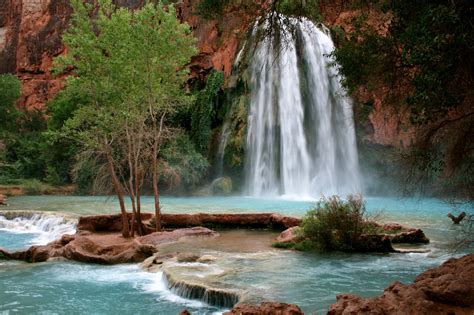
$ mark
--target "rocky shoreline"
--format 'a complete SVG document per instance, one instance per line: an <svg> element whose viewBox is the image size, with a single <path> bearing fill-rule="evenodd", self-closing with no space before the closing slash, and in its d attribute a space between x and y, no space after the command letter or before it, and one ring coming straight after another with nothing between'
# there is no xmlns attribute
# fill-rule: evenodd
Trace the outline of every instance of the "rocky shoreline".
<svg viewBox="0 0 474 315"><path fill-rule="evenodd" d="M130 239L122 238L121 233L121 215L100 215L79 217L75 235L63 235L60 239L43 246L33 246L26 250L12 253L0 249L0 259L13 259L31 262L42 262L50 259L63 258L87 263L110 264L143 262L142 268L153 271L154 266L159 267L171 260L197 262L208 258L184 253L160 253L160 246L193 238L215 238L220 234L209 228L232 229L240 228L261 229L270 229L282 232L276 240L280 242L294 242L298 235L297 231L300 219L272 213L242 214L163 214L164 231L160 232L152 232L153 214L144 213L142 218L148 234ZM405 285L396 281L386 288L382 296L371 298L363 298L348 294L339 295L335 304L331 305L329 311L330 315L367 313L372 314L411 314L415 309L427 314L451 313L456 314L472 314L474 309L474 253L458 259L450 259L439 267L427 271L419 275L413 284ZM239 301L237 293L193 284L193 293L209 296L211 292L217 301L223 300L226 306L234 307L228 314L304 314L297 305L275 302L263 302L258 305L248 305ZM429 242L422 230L391 223L377 226L383 232L377 236L372 235L368 236L388 243L393 252L398 251L390 245L399 243L424 244ZM169 285L180 288L185 286L181 280L173 278L172 274L167 274Z"/></svg>
<svg viewBox="0 0 474 315"><path fill-rule="evenodd" d="M294 217L284 216L275 213L215 214L198 213L194 214L164 214L162 218L162 224L165 229L161 232L154 232L152 223L153 213L142 213L142 220L144 224L145 236L126 239L120 235L122 220L120 214L106 215L83 216L78 219L76 235L63 235L60 239L43 246L33 246L26 250L12 253L0 249L0 258L23 260L29 262L40 262L57 257L63 257L67 259L90 263L113 264L141 262L159 251L159 246L166 243L176 242L183 238L206 236L215 236L219 234L211 229L226 229L244 228L257 229L269 229L282 231L276 241L290 244L298 241L299 236L296 232L301 220ZM405 227L393 223L378 226L384 232L377 234L363 235L360 248L360 252L398 252L392 247L392 243L424 244L429 242L422 230L418 229Z"/></svg>
<svg viewBox="0 0 474 315"><path fill-rule="evenodd" d="M438 267L426 271L417 276L412 284L405 285L397 281L389 285L381 296L370 298L364 298L349 294L342 294L337 296L337 302L331 305L328 312L329 315L370 314L452 314L461 315L474 314L474 254L470 254L457 259L453 257Z"/></svg>

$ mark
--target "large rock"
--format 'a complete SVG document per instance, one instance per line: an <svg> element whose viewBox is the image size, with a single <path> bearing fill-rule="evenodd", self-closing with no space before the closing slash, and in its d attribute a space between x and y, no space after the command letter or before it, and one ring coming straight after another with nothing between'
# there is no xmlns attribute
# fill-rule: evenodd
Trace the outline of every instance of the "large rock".
<svg viewBox="0 0 474 315"><path fill-rule="evenodd" d="M452 258L436 268L431 269L419 275L412 284L405 285L397 281L385 289L382 296L371 298L363 298L348 294L337 295L337 302L329 307L328 315L371 314L455 314L459 315L466 314L474 314L474 253L458 259Z"/></svg>
<svg viewBox="0 0 474 315"><path fill-rule="evenodd" d="M372 223L377 227L381 229L390 239L392 243L419 244L424 244L429 243L429 240L421 229L410 227L405 226L397 223L388 223L381 225L376 223Z"/></svg>
<svg viewBox="0 0 474 315"><path fill-rule="evenodd" d="M183 229L175 230L171 232L156 232L142 237L138 237L134 239L125 239L118 233L93 233L81 231L73 235L63 235L61 239L42 246L32 246L28 250L12 253L0 249L0 258L22 260L29 262L41 262L56 257L63 257L72 260L89 263L108 264L130 263L143 261L157 252L160 245L167 243L179 241L186 237L203 236L214 236L218 233L202 227L195 228Z"/></svg>
<svg viewBox="0 0 474 315"><path fill-rule="evenodd" d="M122 218L121 214L112 214L108 215L102 215L84 216L80 217L78 222L77 229L83 231L100 232L100 231L104 232L108 231L109 232L121 231L122 227ZM154 216L150 213L142 213L141 217L143 221L149 220ZM129 219L133 218L130 212L128 215Z"/></svg>
<svg viewBox="0 0 474 315"><path fill-rule="evenodd" d="M277 302L263 302L259 305L237 304L231 311L223 313L225 315L304 315L303 311L296 305Z"/></svg>
<svg viewBox="0 0 474 315"><path fill-rule="evenodd" d="M232 179L229 177L222 177L215 179L212 183L210 188L210 192L214 195L228 195L232 193L233 189Z"/></svg>
<svg viewBox="0 0 474 315"><path fill-rule="evenodd" d="M3 194L0 194L0 205L7 205L7 196Z"/></svg>
<svg viewBox="0 0 474 315"><path fill-rule="evenodd" d="M300 224L301 220L297 218L284 216L272 213L253 213L231 214L215 214L198 213L194 214L162 214L162 225L167 228L174 228L200 226L230 228L272 228L280 230L284 230Z"/></svg>
<svg viewBox="0 0 474 315"><path fill-rule="evenodd" d="M277 237L276 241L280 243L295 243L299 241L301 237L298 233L299 228L298 226L294 226L281 232L279 236Z"/></svg>

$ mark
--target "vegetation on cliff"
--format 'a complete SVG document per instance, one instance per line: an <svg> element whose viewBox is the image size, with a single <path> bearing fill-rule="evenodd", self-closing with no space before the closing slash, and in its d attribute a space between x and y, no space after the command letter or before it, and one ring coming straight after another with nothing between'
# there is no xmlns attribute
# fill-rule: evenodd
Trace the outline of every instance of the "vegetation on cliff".
<svg viewBox="0 0 474 315"><path fill-rule="evenodd" d="M397 111L407 106L410 110L409 121L405 122L406 127L417 130L412 146L403 152L404 162L404 185L407 190L420 189L420 184L429 185L435 190L466 198L473 199L472 190L468 191L463 187L472 187L474 178L474 149L472 142L465 140L473 137L472 86L473 28L468 1L395 1L385 0L361 6L352 21L353 30L347 34L337 36L339 46L333 54L345 78L344 82L349 91L354 92L361 88L371 91L388 87L387 92L383 95L382 106L388 108L392 107ZM388 17L385 26L381 27L374 21L373 12Z"/></svg>

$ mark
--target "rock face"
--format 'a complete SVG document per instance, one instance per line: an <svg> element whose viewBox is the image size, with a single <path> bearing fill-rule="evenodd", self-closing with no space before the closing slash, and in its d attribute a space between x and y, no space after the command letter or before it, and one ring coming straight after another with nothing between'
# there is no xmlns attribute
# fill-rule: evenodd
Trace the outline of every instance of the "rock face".
<svg viewBox="0 0 474 315"><path fill-rule="evenodd" d="M119 233L93 233L80 231L74 235L63 235L61 239L42 246L32 246L28 250L12 253L7 252L0 249L0 258L23 260L29 262L41 262L56 257L63 257L72 260L89 263L110 264L141 262L158 251L159 246L166 243L175 242L187 237L204 236L215 236L219 234L206 228L200 227L194 228L181 229L168 232L156 232L145 236L132 239L126 239L121 237Z"/></svg>
<svg viewBox="0 0 474 315"><path fill-rule="evenodd" d="M62 88L61 78L54 78L51 72L52 64L52 58L63 53L64 49L61 40L61 36L67 24L72 11L67 0L24 0L12 1L5 0L0 2L0 73L8 72L17 74L22 82L22 96L20 100L20 105L30 109L35 108L42 109L45 103Z"/></svg>
<svg viewBox="0 0 474 315"><path fill-rule="evenodd" d="M206 226L228 228L272 228L282 230L299 225L301 220L297 218L284 216L279 214L267 213L258 213L228 214L214 214L199 213L195 214L162 214L162 225L168 228L172 228L198 226Z"/></svg>
<svg viewBox="0 0 474 315"><path fill-rule="evenodd" d="M301 220L299 218L284 216L272 213L263 213L223 214L215 214L197 213L195 214L162 214L162 226L167 229L174 228L182 228L202 226L210 227L233 228L271 228L279 230L284 230L291 227L299 225ZM103 231L116 232L121 230L122 222L120 213L112 215L106 215L88 216L80 217L77 227L78 230L96 232ZM155 216L150 213L142 213L142 220L145 223ZM131 214L128 216L131 218Z"/></svg>
<svg viewBox="0 0 474 315"><path fill-rule="evenodd" d="M337 295L337 303L330 306L328 315L371 314L470 314L474 314L474 253L461 258L448 260L439 267L431 269L419 275L415 280L413 284L405 285L399 282L395 282L385 289L382 296L371 298L363 298L348 294Z"/></svg>
<svg viewBox="0 0 474 315"><path fill-rule="evenodd" d="M304 315L303 311L296 305L277 302L263 302L259 305L255 305L237 304L231 311L223 313L225 315Z"/></svg>
<svg viewBox="0 0 474 315"><path fill-rule="evenodd" d="M47 101L52 99L63 86L63 80L64 76L54 77L51 72L53 58L67 52L62 42L62 35L68 24L72 11L68 0L0 0L0 73L13 73L18 75L22 82L22 96L19 102L20 106L30 109L43 109ZM176 4L178 16L184 22L189 24L198 40L197 45L200 53L193 58L190 66L193 77L203 79L212 68L222 71L228 76L231 72L234 59L241 39L245 36L251 17L243 13L240 7L242 3L229 6L225 13L225 22L216 20L206 20L195 14L196 10L195 6L198 1L192 0L181 0ZM114 0L113 2L122 7L137 8L143 5L145 1L141 0Z"/></svg>
<svg viewBox="0 0 474 315"><path fill-rule="evenodd" d="M110 215L102 215L84 216L80 217L78 222L77 229L80 230L93 232L108 231L110 232L115 231L121 231L122 225L122 219L120 214L112 214ZM150 220L154 214L149 213L142 213L141 217L143 221ZM129 218L131 219L132 215L129 212Z"/></svg>

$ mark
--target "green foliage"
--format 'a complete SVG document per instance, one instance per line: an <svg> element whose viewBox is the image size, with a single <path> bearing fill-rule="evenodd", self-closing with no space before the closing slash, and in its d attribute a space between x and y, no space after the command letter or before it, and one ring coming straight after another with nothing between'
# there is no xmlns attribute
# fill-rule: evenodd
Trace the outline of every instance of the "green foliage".
<svg viewBox="0 0 474 315"><path fill-rule="evenodd" d="M160 146L170 140L177 129L168 126L174 115L180 108L189 104L190 97L184 93L182 86L188 71L185 66L196 52L195 42L188 25L179 23L174 7L170 5L165 9L161 3L155 4L148 2L139 10L130 10L114 6L110 0L101 0L95 8L79 0L73 0L72 4L74 11L71 22L71 26L65 33L63 39L68 48L68 55L56 58L57 70L73 69L75 76L69 79L65 89L51 105L51 111L55 113L51 126L63 126L56 134L59 138L76 141L80 149L74 154L83 159L94 158L103 164L106 156L114 159L118 175L123 179L140 171L147 175L154 173L150 161L159 149L154 147L155 142ZM88 172L76 173L75 179L82 181L90 176ZM141 164L132 169L130 163ZM78 166L76 170L84 169Z"/></svg>
<svg viewBox="0 0 474 315"><path fill-rule="evenodd" d="M193 141L196 143L198 149L203 155L208 153L212 127L213 118L215 117L217 105L217 97L224 82L224 72L212 71L208 78L205 88L199 92L191 119L191 132Z"/></svg>
<svg viewBox="0 0 474 315"><path fill-rule="evenodd" d="M26 194L31 195L37 195L42 193L45 189L44 185L38 180L36 179L31 179L29 180L23 181L23 182L22 186L25 191Z"/></svg>
<svg viewBox="0 0 474 315"><path fill-rule="evenodd" d="M9 74L1 74L0 77L0 136L2 136L1 132L2 133L6 131L11 131L15 129L16 125L16 119L18 118L19 114L15 107L15 102L20 96L21 91L21 87L20 80L16 76Z"/></svg>
<svg viewBox="0 0 474 315"><path fill-rule="evenodd" d="M10 132L4 140L5 151L4 156L4 164L2 168L2 176L4 180L26 178L34 178L41 179L44 177L45 165L45 153L47 149L42 133L46 127L45 121L42 113L34 110L20 113L17 120L17 127L15 132Z"/></svg>
<svg viewBox="0 0 474 315"><path fill-rule="evenodd" d="M275 5L276 11L280 13L288 16L305 17L316 22L321 20L321 17L319 13L319 2L316 0L276 0Z"/></svg>
<svg viewBox="0 0 474 315"><path fill-rule="evenodd" d="M364 232L367 227L365 215L365 205L361 196L348 196L348 200L344 201L337 196L331 196L333 197L323 198L316 204L315 208L307 212L302 221L301 227L307 242L309 241L313 244L301 244L302 248L313 247L325 251L333 250L346 251L353 251L356 247L359 238Z"/></svg>
<svg viewBox="0 0 474 315"><path fill-rule="evenodd" d="M162 166L159 172L160 176L160 182L165 185L167 184L170 188L175 188L180 185L187 190L195 188L197 184L201 183L207 174L207 170L209 166L208 162L194 147L188 136L183 134L169 142L162 150L160 155L163 161Z"/></svg>
<svg viewBox="0 0 474 315"><path fill-rule="evenodd" d="M197 14L198 14L203 17L203 18L208 19L214 18L222 16L223 10L230 0L202 0L198 3L197 8Z"/></svg>
<svg viewBox="0 0 474 315"><path fill-rule="evenodd" d="M351 92L361 85L371 89L376 89L382 85L391 86L396 82L408 81L412 88L406 88L402 91L393 88L392 93L402 93L404 103L411 107L411 122L418 124L436 121L451 109L461 104L471 87L466 83L471 75L468 70L472 61L473 49L473 26L469 16L465 1L430 1L426 0L414 2L406 0L398 1L380 1L384 5L384 9L394 15L387 34L382 35L367 22L366 16L362 15L354 22L355 30L349 36L349 40L341 40L334 55L345 77L345 85Z"/></svg>

